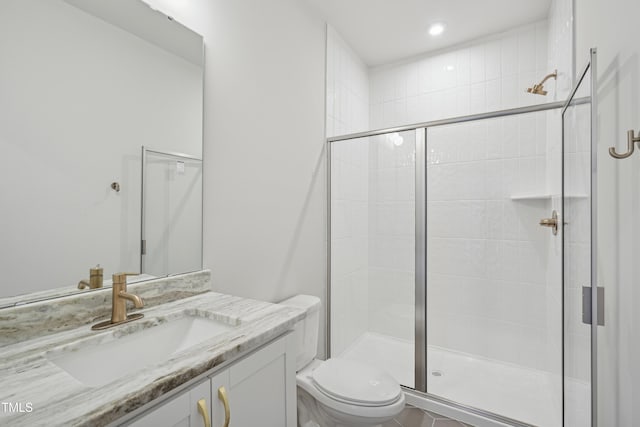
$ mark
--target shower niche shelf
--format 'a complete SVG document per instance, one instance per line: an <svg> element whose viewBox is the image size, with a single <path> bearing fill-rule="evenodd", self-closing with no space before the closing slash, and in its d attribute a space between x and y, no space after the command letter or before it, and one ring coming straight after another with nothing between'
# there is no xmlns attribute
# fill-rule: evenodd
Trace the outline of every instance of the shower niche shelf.
<svg viewBox="0 0 640 427"><path fill-rule="evenodd" d="M530 194L515 194L510 196L510 199L514 201L541 200L550 200L553 196L548 193L532 193ZM569 194L564 196L565 198L574 199L579 199L589 197L585 194Z"/></svg>

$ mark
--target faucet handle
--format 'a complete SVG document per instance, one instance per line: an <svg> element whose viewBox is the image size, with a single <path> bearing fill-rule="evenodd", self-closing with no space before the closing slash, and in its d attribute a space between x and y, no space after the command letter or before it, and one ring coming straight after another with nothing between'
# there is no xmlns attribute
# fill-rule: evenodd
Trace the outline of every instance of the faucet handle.
<svg viewBox="0 0 640 427"><path fill-rule="evenodd" d="M122 272L120 273L116 273L112 275L112 281L113 285L117 285L124 284L126 285L126 277L128 276L139 275L139 273L131 272Z"/></svg>

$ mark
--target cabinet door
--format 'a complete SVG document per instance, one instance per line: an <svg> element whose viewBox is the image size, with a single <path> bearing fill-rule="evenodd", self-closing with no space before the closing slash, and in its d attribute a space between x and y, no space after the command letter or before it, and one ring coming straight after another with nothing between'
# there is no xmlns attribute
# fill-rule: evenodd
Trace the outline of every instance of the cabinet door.
<svg viewBox="0 0 640 427"><path fill-rule="evenodd" d="M206 380L189 390L189 414L190 418L189 427L206 427L211 424L211 405L210 384L209 380ZM206 424L205 420L210 421Z"/></svg>
<svg viewBox="0 0 640 427"><path fill-rule="evenodd" d="M199 413L198 406L198 400L204 399L204 407L207 415L210 415L210 396L209 381L207 380L199 384L155 408L142 416L129 425L132 427L205 427L204 417Z"/></svg>
<svg viewBox="0 0 640 427"><path fill-rule="evenodd" d="M235 364L231 366L228 370L212 378L212 396L214 400L213 409L218 425L224 425L224 416L220 417L218 412L225 413L218 396L218 391L221 386L225 386L231 415L231 425L235 427L251 427L255 426L268 427L295 427L296 423L295 374L295 361L290 346L292 341L288 337L284 337Z"/></svg>
<svg viewBox="0 0 640 427"><path fill-rule="evenodd" d="M229 400L229 369L224 370L211 377L211 394L212 402L211 406L212 418L212 427L220 427L225 425L225 404L224 400L226 399L227 408L231 411L231 403ZM236 421L234 412L233 422L228 425L232 426L241 426ZM234 405L232 409L236 409Z"/></svg>

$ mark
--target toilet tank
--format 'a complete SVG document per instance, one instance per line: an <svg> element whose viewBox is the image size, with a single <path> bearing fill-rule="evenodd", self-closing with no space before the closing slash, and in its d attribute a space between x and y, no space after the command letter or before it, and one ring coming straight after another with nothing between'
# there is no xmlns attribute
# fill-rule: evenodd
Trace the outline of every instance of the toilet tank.
<svg viewBox="0 0 640 427"><path fill-rule="evenodd" d="M318 297L307 295L298 295L280 302L279 305L298 308L306 311L306 317L301 320L295 325L293 334L296 345L296 371L300 370L314 359L317 353L320 313L321 302Z"/></svg>

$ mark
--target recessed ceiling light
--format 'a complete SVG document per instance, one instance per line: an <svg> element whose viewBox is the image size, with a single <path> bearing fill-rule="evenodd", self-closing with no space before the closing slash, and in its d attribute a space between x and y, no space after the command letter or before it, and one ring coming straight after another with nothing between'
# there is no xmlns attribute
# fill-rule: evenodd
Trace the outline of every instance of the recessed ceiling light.
<svg viewBox="0 0 640 427"><path fill-rule="evenodd" d="M435 23L430 26L428 31L431 36L437 36L441 35L444 31L446 26L442 23Z"/></svg>

